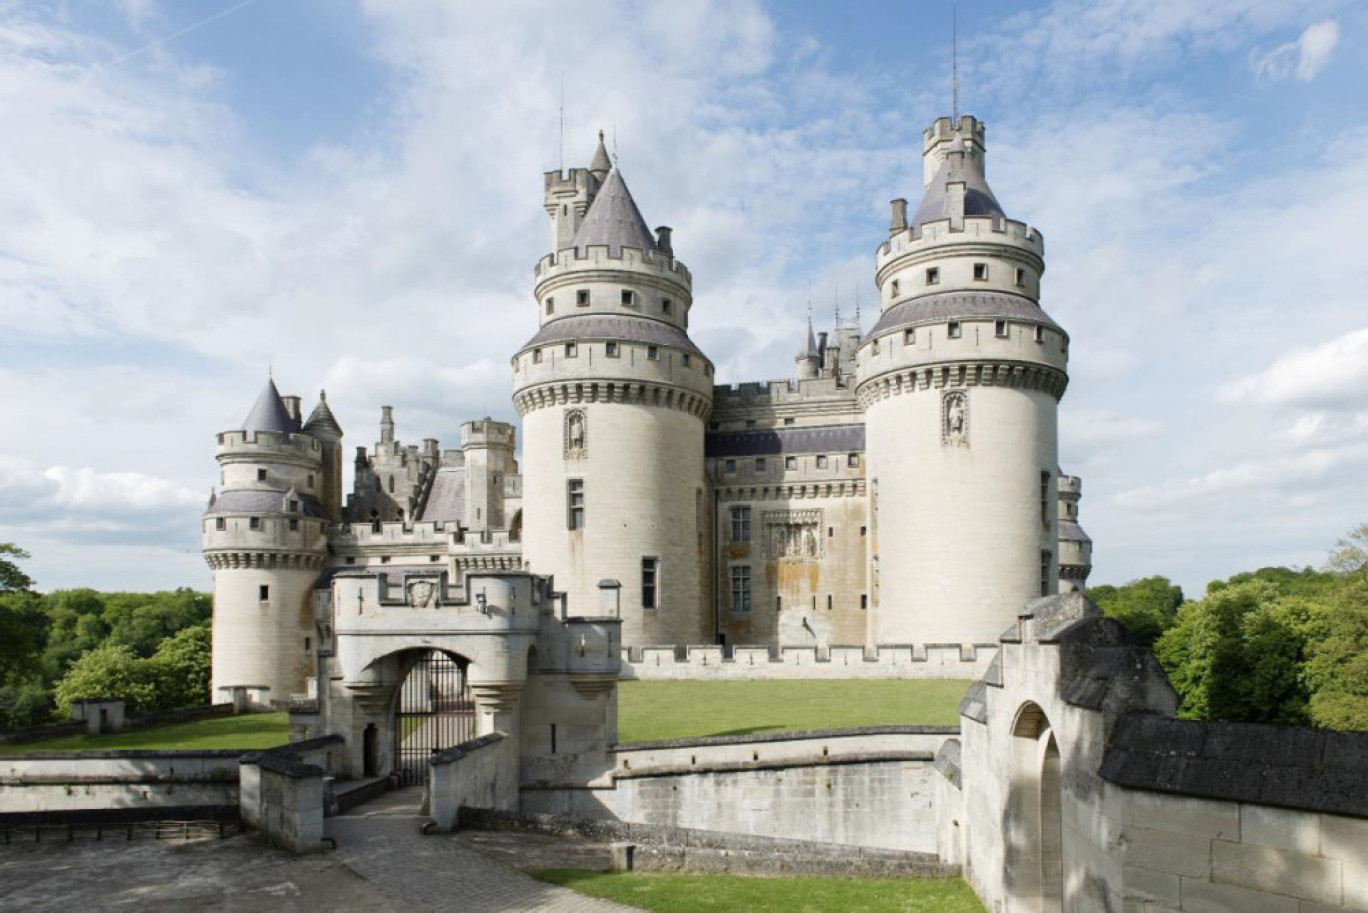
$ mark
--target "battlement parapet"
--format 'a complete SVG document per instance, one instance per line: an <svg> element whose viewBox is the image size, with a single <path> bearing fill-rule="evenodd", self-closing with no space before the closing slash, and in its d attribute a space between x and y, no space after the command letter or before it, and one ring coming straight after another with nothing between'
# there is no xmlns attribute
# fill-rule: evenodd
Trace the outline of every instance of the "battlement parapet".
<svg viewBox="0 0 1368 913"><path fill-rule="evenodd" d="M625 246L615 250L606 245L591 245L583 248L569 247L543 257L536 266L535 277L538 285L560 277L594 270L629 271L647 275L683 286L686 290L691 288L692 277L688 268L671 254Z"/></svg>
<svg viewBox="0 0 1368 913"><path fill-rule="evenodd" d="M976 142L981 146L985 145L986 125L972 114L962 114L957 121L947 116L937 118L932 125L923 131L924 151L928 151L940 144L950 142L957 136L961 137L971 142Z"/></svg>
<svg viewBox="0 0 1368 913"><path fill-rule="evenodd" d="M216 456L220 461L231 458L264 460L269 459L283 459L304 460L314 463L322 463L322 447L317 439L308 434L265 431L227 431L218 434L216 440Z"/></svg>
<svg viewBox="0 0 1368 913"><path fill-rule="evenodd" d="M1057 479L1058 494L1061 499L1072 500L1077 500L1081 499L1082 491L1082 480L1079 476L1065 475L1060 474Z"/></svg>
<svg viewBox="0 0 1368 913"><path fill-rule="evenodd" d="M460 438L462 447L475 446L483 446L513 448L516 442L516 430L514 425L487 418L463 423L460 429Z"/></svg>
<svg viewBox="0 0 1368 913"><path fill-rule="evenodd" d="M386 544L445 543L447 536L458 525L437 521L379 521L372 523L344 523L336 527L330 538L332 545L341 548L358 548Z"/></svg>
<svg viewBox="0 0 1368 913"><path fill-rule="evenodd" d="M870 649L860 646L737 646L730 649L714 645L675 645L623 649L621 678L625 680L718 680L737 681L763 679L977 679L983 675L997 650L997 644L923 644L919 645L885 645Z"/></svg>
<svg viewBox="0 0 1368 913"><path fill-rule="evenodd" d="M572 168L567 171L560 170L544 172L544 189L548 196L554 195L559 196L588 190L597 179L588 169L580 168Z"/></svg>
<svg viewBox="0 0 1368 913"><path fill-rule="evenodd" d="M780 379L730 384L714 385L714 406L716 411L757 407L788 403L798 404L818 399L853 399L854 394L852 378L849 374L838 377L823 377L807 379Z"/></svg>
<svg viewBox="0 0 1368 913"><path fill-rule="evenodd" d="M1039 262L1043 270L1044 239L1042 234L1027 223L1011 219L972 216L964 217L962 228L954 228L950 219L939 220L919 226L912 226L895 234L879 246L876 256L876 273L881 273L891 262L923 255L939 255L947 246L979 243L997 246L1009 246Z"/></svg>

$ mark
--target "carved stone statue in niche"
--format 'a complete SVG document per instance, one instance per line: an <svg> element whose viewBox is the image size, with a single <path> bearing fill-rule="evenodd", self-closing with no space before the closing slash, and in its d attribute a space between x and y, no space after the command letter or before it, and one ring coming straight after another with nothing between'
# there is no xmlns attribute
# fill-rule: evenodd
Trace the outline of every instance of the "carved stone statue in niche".
<svg viewBox="0 0 1368 913"><path fill-rule="evenodd" d="M581 458L587 455L587 418L583 409L571 409L565 413L565 459Z"/></svg>
<svg viewBox="0 0 1368 913"><path fill-rule="evenodd" d="M437 587L434 582L426 580L416 580L408 583L407 592L407 601L410 607L415 609L436 607Z"/></svg>
<svg viewBox="0 0 1368 913"><path fill-rule="evenodd" d="M942 445L967 447L969 443L969 416L967 392L962 390L951 390L942 394Z"/></svg>
<svg viewBox="0 0 1368 913"><path fill-rule="evenodd" d="M820 531L822 524L822 510L799 510L795 511L769 511L764 514L765 533L764 540L767 559L810 560L820 558L822 549Z"/></svg>

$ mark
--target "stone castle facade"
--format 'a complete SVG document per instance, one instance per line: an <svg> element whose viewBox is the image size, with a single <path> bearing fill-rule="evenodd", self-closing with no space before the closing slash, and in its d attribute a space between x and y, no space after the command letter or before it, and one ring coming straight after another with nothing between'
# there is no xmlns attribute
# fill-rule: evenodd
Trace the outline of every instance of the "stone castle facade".
<svg viewBox="0 0 1368 913"><path fill-rule="evenodd" d="M377 581L379 601L415 607L471 603L470 575L523 570L550 578L558 603L576 614L621 619L621 649L631 658L646 648L689 644L861 650L868 654L953 646L988 657L1028 599L1084 589L1092 545L1078 523L1080 481L1058 470L1056 407L1067 386L1068 335L1038 305L1045 256L1041 234L1006 215L985 180L985 127L968 116L936 121L924 134L925 187L915 211L899 198L874 264L881 314L871 330L840 319L830 332L804 334L790 380L718 386L713 364L689 337L693 276L675 254L670 228L650 229L601 142L589 167L544 175L552 248L535 269L536 334L513 356L513 400L522 421L522 462L518 462L514 426L487 418L462 424L459 448L400 443L391 408L383 408L378 444L355 451L353 492L343 500L343 433L323 396L308 416L269 381L241 427L218 435L221 484L203 519L204 551L215 577L214 693L245 685L269 702L309 691L337 604L338 580L367 575Z"/></svg>

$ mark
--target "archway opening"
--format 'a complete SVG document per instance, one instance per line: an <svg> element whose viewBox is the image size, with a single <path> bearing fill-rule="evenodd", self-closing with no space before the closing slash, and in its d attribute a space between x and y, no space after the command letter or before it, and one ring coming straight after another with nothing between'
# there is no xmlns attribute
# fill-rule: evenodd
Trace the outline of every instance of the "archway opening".
<svg viewBox="0 0 1368 913"><path fill-rule="evenodd" d="M1010 807L1012 825L1007 832L1008 844L1009 882L1016 909L1036 913L1063 913L1063 860L1061 756L1050 722L1038 704L1026 703L1018 712L1012 731L1012 773Z"/></svg>
<svg viewBox="0 0 1368 913"><path fill-rule="evenodd" d="M468 679L468 661L456 655L437 650L424 650L413 653L408 670L397 690L393 710L394 756L393 770L403 786L426 784L431 755L474 738L477 724L475 706Z"/></svg>

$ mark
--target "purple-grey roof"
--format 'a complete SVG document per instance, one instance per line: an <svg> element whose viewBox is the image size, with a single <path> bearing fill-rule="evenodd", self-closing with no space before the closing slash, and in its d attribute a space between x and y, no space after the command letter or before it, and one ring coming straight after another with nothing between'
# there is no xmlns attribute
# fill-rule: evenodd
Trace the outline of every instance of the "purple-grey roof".
<svg viewBox="0 0 1368 913"><path fill-rule="evenodd" d="M283 491L244 489L223 491L206 510L204 515L244 514L285 514L285 500L287 492ZM307 517L325 518L327 514L314 496L296 493L295 497L301 502L301 513Z"/></svg>
<svg viewBox="0 0 1368 913"><path fill-rule="evenodd" d="M918 227L931 222L950 218L949 203L949 185L954 180L962 180L965 185L964 217L992 217L996 220L1005 219L1005 214L988 185L981 163L966 153L963 157L962 175L951 175L951 160L948 155L928 186L911 224ZM963 144L957 138L950 151L963 151Z"/></svg>
<svg viewBox="0 0 1368 913"><path fill-rule="evenodd" d="M859 452L865 450L865 428L863 424L803 428L799 427L743 431L708 432L705 437L705 454L707 458L758 456L793 454Z"/></svg>
<svg viewBox="0 0 1368 913"><path fill-rule="evenodd" d="M871 338L893 330L950 320L978 318L1002 318L1043 325L1062 332L1062 328L1050 318L1036 302L1024 296L998 291L951 291L921 296L903 301L885 310L876 324L865 338Z"/></svg>
<svg viewBox="0 0 1368 913"><path fill-rule="evenodd" d="M622 247L632 247L645 251L656 251L655 238L647 226L618 169L613 167L596 195L572 241L574 248L581 249L595 245L608 246L611 257L619 255Z"/></svg>
<svg viewBox="0 0 1368 913"><path fill-rule="evenodd" d="M465 521L465 477L466 471L464 467L444 467L438 469L433 478L432 485L420 521L452 522L461 523Z"/></svg>
<svg viewBox="0 0 1368 913"><path fill-rule="evenodd" d="M279 393L272 379L268 379L267 384L262 390L248 415L244 420L242 430L250 432L262 431L291 433L300 431L298 424L291 416L284 406Z"/></svg>
<svg viewBox="0 0 1368 913"><path fill-rule="evenodd" d="M524 345L523 349L553 343L602 339L671 346L696 354L702 354L685 332L674 325L650 318L628 315L585 314L559 318L545 324L535 336Z"/></svg>
<svg viewBox="0 0 1368 913"><path fill-rule="evenodd" d="M603 131L599 131L598 145L588 170L594 173L606 173L610 171L612 167L611 162L605 146Z"/></svg>
<svg viewBox="0 0 1368 913"><path fill-rule="evenodd" d="M344 433L327 403L325 391L320 391L320 401L311 413L304 425L303 429L306 433L341 438Z"/></svg>
<svg viewBox="0 0 1368 913"><path fill-rule="evenodd" d="M1079 524L1073 521L1062 519L1058 521L1058 536L1059 540L1088 543L1093 542Z"/></svg>

